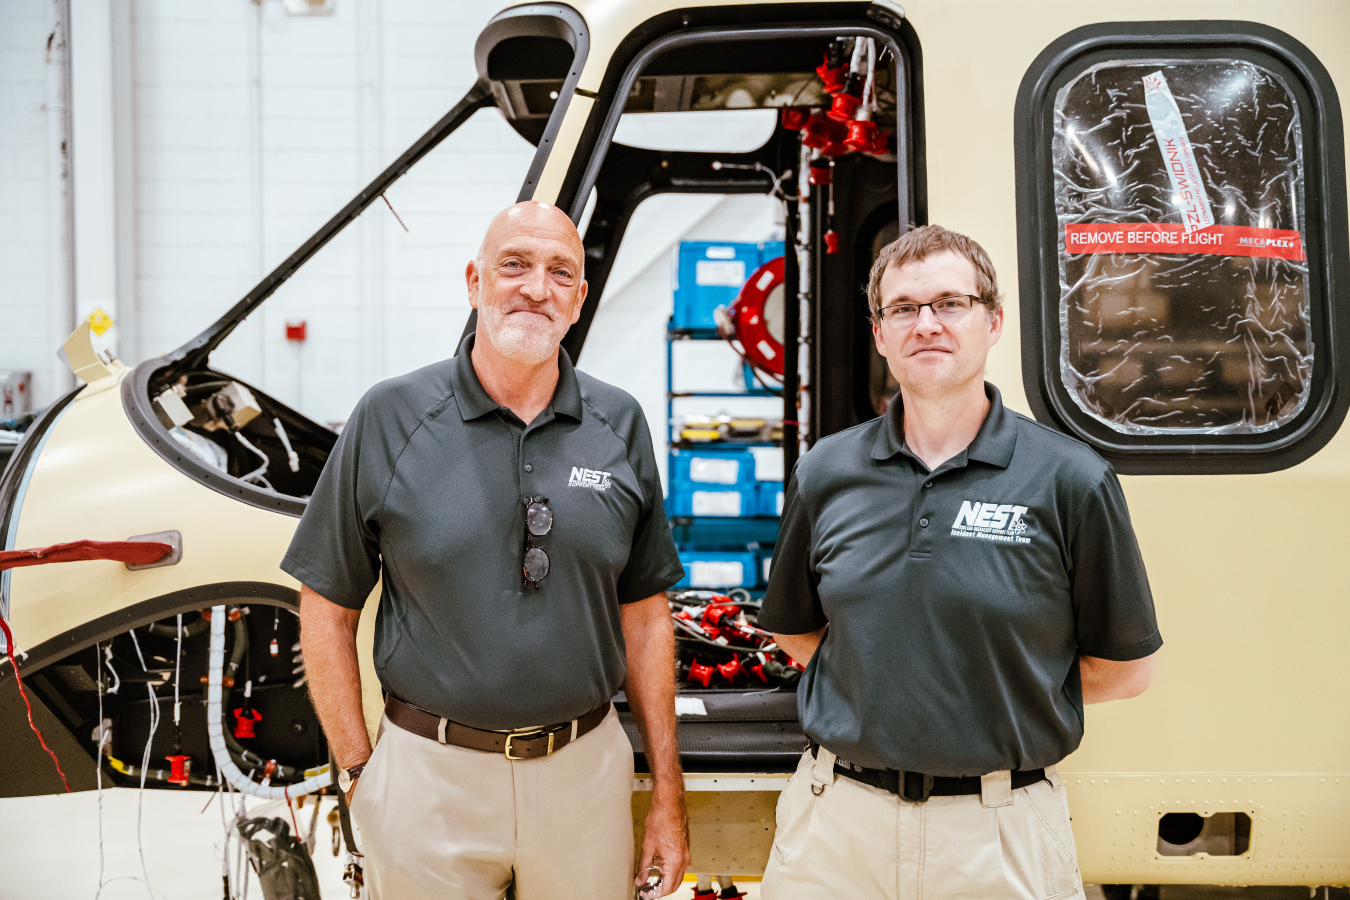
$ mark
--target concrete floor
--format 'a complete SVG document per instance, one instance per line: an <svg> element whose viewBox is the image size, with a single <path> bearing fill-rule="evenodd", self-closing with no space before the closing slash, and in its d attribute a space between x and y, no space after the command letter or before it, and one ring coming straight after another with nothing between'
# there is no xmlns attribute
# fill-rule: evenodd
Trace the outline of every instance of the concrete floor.
<svg viewBox="0 0 1350 900"><path fill-rule="evenodd" d="M223 826L217 798L208 803L206 794L146 790L137 841L138 791L119 788L103 792L102 827L103 887L99 894L100 849L98 797L95 792L28 798L0 800L0 871L3 875L3 896L33 900L63 900L83 897L101 900L221 900ZM1347 889L1318 889L1313 896L1306 887L1253 888L1165 885L1156 894L1141 893L1139 900L1304 900L1348 900ZM313 856L323 896L332 900L350 896L341 876L346 853L336 857L330 852L332 831L324 819L333 804L326 800L321 806ZM281 803L250 802L249 815L287 815ZM749 900L759 900L758 882L740 882ZM296 812L302 830L308 830L312 804ZM691 900L694 892L690 881L673 895L680 900ZM1087 885L1087 900L1105 900L1099 886ZM253 879L249 897L262 897ZM147 891L142 872L148 872L153 893ZM140 850L145 850L143 871Z"/></svg>

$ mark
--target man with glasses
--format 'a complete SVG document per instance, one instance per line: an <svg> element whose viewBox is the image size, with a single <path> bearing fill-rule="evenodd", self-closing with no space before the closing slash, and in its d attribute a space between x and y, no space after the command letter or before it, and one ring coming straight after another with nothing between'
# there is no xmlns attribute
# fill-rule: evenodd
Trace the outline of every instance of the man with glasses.
<svg viewBox="0 0 1350 900"><path fill-rule="evenodd" d="M767 900L944 897L1029 898L1083 897L1063 783L1053 768L1082 740L1082 704L1136 696L1148 686L1159 635L1148 582L1119 483L1110 466L1084 445L1005 408L997 389L983 380L987 356L1003 332L1003 316L994 270L986 252L970 238L930 225L911 231L881 251L867 286L876 345L901 389L884 416L819 441L793 472L760 623L806 669L799 687L799 713L810 744L777 806L777 832L761 895Z"/></svg>
<svg viewBox="0 0 1350 900"><path fill-rule="evenodd" d="M454 357L378 385L359 402L329 458L281 567L301 581L302 643L313 697L361 838L367 881L376 900L476 898L632 897L635 881L631 808L633 751L609 700L622 687L641 735L655 785L639 869L660 864L667 893L678 887L688 860L687 821L675 738L673 638L664 591L684 576L667 524L648 426L638 403L624 392L575 370L559 342L579 316L587 292L581 240L568 216L546 203L520 203L496 216L465 276L478 324ZM362 712L356 636L360 615L377 580L381 585L374 639L374 667L388 699L373 756Z"/></svg>

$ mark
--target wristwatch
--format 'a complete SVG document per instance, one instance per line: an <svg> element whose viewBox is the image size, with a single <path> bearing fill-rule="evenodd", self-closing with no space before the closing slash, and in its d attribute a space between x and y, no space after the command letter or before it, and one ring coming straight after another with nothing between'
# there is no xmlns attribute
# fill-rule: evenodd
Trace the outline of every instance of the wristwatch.
<svg viewBox="0 0 1350 900"><path fill-rule="evenodd" d="M337 782L340 789L345 793L349 792L353 784L360 775L367 764L364 762L351 767L339 770Z"/></svg>

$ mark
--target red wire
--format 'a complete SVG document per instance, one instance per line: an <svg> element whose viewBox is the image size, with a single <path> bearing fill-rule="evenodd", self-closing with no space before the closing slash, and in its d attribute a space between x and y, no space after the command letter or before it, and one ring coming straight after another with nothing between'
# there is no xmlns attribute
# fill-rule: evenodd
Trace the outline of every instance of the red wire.
<svg viewBox="0 0 1350 900"><path fill-rule="evenodd" d="M54 752L47 745L40 731L33 721L31 704L22 683L18 666L14 654L14 640L8 622L0 615L0 630L3 630L9 659L15 675L16 682L27 709L28 722L32 731L36 734L41 745L52 759L68 794L72 792L65 775Z"/></svg>
<svg viewBox="0 0 1350 900"><path fill-rule="evenodd" d="M303 845L305 840L299 829L289 794L288 786L283 788L283 793L286 801L295 832L295 837L298 844Z"/></svg>

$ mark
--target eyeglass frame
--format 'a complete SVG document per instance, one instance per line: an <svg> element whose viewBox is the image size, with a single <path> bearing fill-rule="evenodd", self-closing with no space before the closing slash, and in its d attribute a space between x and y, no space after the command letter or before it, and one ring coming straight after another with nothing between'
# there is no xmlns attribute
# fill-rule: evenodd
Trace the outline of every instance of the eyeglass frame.
<svg viewBox="0 0 1350 900"><path fill-rule="evenodd" d="M551 533L554 521L553 511L549 505L549 498L541 496L530 496L521 499L525 507L524 538L521 567L522 577L522 589L532 585L537 591L542 582L548 575L551 570L551 560L543 547L533 543L536 537L545 537ZM529 520L529 509L536 503L541 505L549 514L549 524L542 534L537 535L531 530ZM547 568L544 574L537 579L531 578L526 567L525 559L532 548L543 554Z"/></svg>
<svg viewBox="0 0 1350 900"><path fill-rule="evenodd" d="M885 324L888 320L885 316L885 311L899 306L912 305L918 307L919 311L913 321L917 322L921 316L923 307L928 307L936 319L940 317L934 305L947 300L960 298L970 301L970 305L965 308L965 312L969 313L977 305L986 305L978 295L954 293L946 295L928 303L913 303L909 301L894 303L879 308L876 313L868 317L876 324Z"/></svg>

